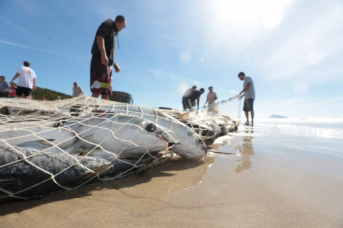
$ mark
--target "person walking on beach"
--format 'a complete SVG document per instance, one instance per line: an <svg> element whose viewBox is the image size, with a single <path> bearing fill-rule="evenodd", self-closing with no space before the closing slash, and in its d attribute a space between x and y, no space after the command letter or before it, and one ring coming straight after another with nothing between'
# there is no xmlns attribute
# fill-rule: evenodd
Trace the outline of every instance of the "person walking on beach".
<svg viewBox="0 0 343 228"><path fill-rule="evenodd" d="M77 82L76 82L73 83L74 87L73 88L73 92L72 97L76 97L82 94L83 94L82 88L80 86L79 87Z"/></svg>
<svg viewBox="0 0 343 228"><path fill-rule="evenodd" d="M7 98L9 94L10 85L9 84L6 80L5 76L0 76L0 97L3 98Z"/></svg>
<svg viewBox="0 0 343 228"><path fill-rule="evenodd" d="M190 94L192 90L196 90L197 87L194 85L194 86L186 91L182 98L183 109L186 110L188 107L190 110L191 106L189 106L188 101L188 99L186 97ZM193 106L195 106L195 102L194 104L192 103Z"/></svg>
<svg viewBox="0 0 343 228"><path fill-rule="evenodd" d="M217 111L215 106L214 103L217 98L217 96L215 92L213 92L213 87L211 86L207 89L209 89L209 91L207 95L207 99L204 105L206 105L208 101L209 106L208 111L208 112L212 112Z"/></svg>
<svg viewBox="0 0 343 228"><path fill-rule="evenodd" d="M245 82L243 84L243 89L239 94L242 99L243 95L245 97L244 102L243 111L245 112L246 120L247 120L245 124L247 126L251 125L252 126L253 126L254 116L254 110L253 106L255 98L255 92L253 80L249 76L245 76L245 74L244 72L240 72L238 75L239 79ZM250 111L251 119L251 123L249 123L249 113Z"/></svg>
<svg viewBox="0 0 343 228"><path fill-rule="evenodd" d="M202 88L199 90L191 90L190 93L186 94L185 98L188 106L190 107L190 109L195 106L195 100L197 101L196 106L197 104L197 109L199 109L200 96L204 93L204 89Z"/></svg>
<svg viewBox="0 0 343 228"><path fill-rule="evenodd" d="M15 75L11 81L10 84L12 84L14 80L16 80L19 76L19 79L17 85L16 93L17 97L22 97L20 96L24 95L24 97L28 99L30 97L31 91L36 89L36 75L34 71L30 68L30 62L26 61L24 61L24 66L20 67Z"/></svg>
<svg viewBox="0 0 343 228"><path fill-rule="evenodd" d="M112 71L111 66L113 65L115 72L120 72L120 67L116 63L114 58L115 52L115 45L116 37L120 31L126 27L126 20L123 15L118 15L115 20L109 19L103 22L99 27L96 33L96 36L93 43L91 51L92 55L91 63L90 78L90 88L92 93L92 97L98 98L101 93L101 99L109 99L109 97L112 93Z"/></svg>

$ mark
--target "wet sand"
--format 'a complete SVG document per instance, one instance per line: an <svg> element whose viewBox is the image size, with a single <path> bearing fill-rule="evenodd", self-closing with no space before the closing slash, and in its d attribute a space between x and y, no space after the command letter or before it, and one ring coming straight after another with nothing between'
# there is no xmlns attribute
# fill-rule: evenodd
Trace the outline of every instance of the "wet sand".
<svg viewBox="0 0 343 228"><path fill-rule="evenodd" d="M118 180L87 186L75 191L49 195L41 199L0 205L0 227L47 227L51 228L58 227L174 227L281 227L326 227L343 227L343 165L342 140L303 134L288 134L289 129L284 129L261 127L257 126L253 127L240 127L238 132L217 139L211 147L214 152L208 154L202 161L176 160L151 169L141 174L135 174Z"/></svg>

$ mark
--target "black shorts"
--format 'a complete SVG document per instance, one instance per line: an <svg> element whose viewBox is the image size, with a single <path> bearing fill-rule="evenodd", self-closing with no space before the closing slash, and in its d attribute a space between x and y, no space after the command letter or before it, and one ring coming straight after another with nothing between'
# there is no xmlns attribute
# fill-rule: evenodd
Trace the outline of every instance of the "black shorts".
<svg viewBox="0 0 343 228"><path fill-rule="evenodd" d="M32 89L24 87L18 86L17 85L16 91L16 95L20 97L21 96L24 94L25 97L26 95L26 97L30 95Z"/></svg>
<svg viewBox="0 0 343 228"><path fill-rule="evenodd" d="M253 111L253 109L254 99L245 99L244 102L243 111L247 112L252 111Z"/></svg>

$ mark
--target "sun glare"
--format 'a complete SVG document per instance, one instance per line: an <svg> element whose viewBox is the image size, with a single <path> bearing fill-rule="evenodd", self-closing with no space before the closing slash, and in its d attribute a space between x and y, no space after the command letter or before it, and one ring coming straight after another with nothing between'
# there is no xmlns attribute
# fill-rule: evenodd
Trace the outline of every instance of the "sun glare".
<svg viewBox="0 0 343 228"><path fill-rule="evenodd" d="M242 0L238 1L234 0L215 0L208 3L208 9L209 15L214 21L213 26L217 27L222 29L227 28L243 30L249 30L257 26L263 28L271 29L275 28L281 23L286 6L290 4L294 0L280 0L276 1L272 0Z"/></svg>

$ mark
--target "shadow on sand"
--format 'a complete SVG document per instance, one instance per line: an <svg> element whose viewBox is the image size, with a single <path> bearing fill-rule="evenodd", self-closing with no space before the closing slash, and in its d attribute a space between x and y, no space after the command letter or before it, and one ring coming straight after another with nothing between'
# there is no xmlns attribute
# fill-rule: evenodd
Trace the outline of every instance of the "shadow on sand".
<svg viewBox="0 0 343 228"><path fill-rule="evenodd" d="M8 214L17 213L46 204L78 198L83 198L90 197L98 191L106 189L118 190L119 191L132 187L150 182L155 178L167 178L167 180L161 184L153 187L155 188L159 188L159 185L164 185L162 189L154 189L154 191L163 191L166 183L170 183L170 188L179 189L191 187L196 185L201 181L207 170L207 167L214 162L214 157L209 158L205 157L204 160L200 160L174 159L168 162L159 165L144 171L145 172L131 174L123 178L87 185L75 190L50 194L42 198L30 200L7 203L0 204L0 217ZM177 184L173 187L173 181L177 178Z"/></svg>

